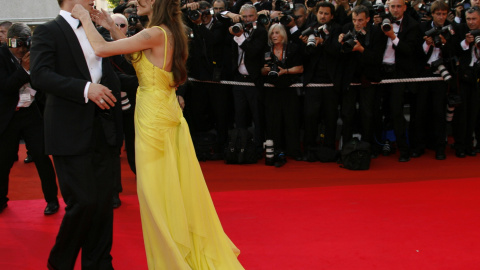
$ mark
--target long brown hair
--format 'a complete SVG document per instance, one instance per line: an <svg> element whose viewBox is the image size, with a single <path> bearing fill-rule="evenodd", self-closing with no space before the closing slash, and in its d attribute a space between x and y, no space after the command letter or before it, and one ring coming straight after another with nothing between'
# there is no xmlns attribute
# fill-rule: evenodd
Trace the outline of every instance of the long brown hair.
<svg viewBox="0 0 480 270"><path fill-rule="evenodd" d="M172 32L175 44L173 55L172 71L174 79L175 86L181 85L182 83L186 81L187 77L186 61L188 56L188 44L183 17L180 7L180 0L156 0L152 7L153 10L151 19L149 23L148 27L166 25L170 30Z"/></svg>

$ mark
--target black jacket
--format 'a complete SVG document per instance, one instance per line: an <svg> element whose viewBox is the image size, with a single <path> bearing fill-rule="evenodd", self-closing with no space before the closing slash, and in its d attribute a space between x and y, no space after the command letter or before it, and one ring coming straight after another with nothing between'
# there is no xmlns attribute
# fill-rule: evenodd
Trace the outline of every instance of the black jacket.
<svg viewBox="0 0 480 270"><path fill-rule="evenodd" d="M386 46L386 42L382 42L384 35L379 26L368 24L366 28L366 34L362 37L357 38L364 48L363 54L357 51L354 52L344 53L342 62L343 66L343 71L342 82L344 88L352 82L380 82L381 78L380 69L382 62L384 53ZM343 33L347 33L347 32L355 29L353 23L349 23L344 26Z"/></svg>
<svg viewBox="0 0 480 270"><path fill-rule="evenodd" d="M25 84L30 82L30 76L20 65L11 53L6 45L1 45L0 48L0 134L3 133L10 122L16 110L16 107L19 101L19 89ZM30 106L36 106L35 102Z"/></svg>
<svg viewBox="0 0 480 270"><path fill-rule="evenodd" d="M35 33L32 37L31 58L31 76L33 89L46 92L47 98L44 116L45 124L45 145L47 154L58 155L76 155L88 153L93 149L93 134L94 120L98 106L93 102L89 101L85 104L84 91L87 82L91 80L86 61L79 42L70 25L59 15L56 19L39 26L35 29ZM110 135L116 134L116 142L121 143L122 139L120 121L121 113L119 83L118 79L107 59L103 59L102 66L103 76L100 83L111 89L117 99L117 103L110 113L113 130L109 129Z"/></svg>

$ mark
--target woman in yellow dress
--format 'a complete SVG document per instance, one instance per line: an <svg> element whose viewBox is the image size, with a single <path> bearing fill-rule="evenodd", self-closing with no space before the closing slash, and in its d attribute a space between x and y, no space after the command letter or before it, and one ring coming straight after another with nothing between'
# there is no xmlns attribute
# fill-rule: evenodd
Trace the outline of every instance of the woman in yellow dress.
<svg viewBox="0 0 480 270"><path fill-rule="evenodd" d="M175 90L187 77L185 64L188 52L186 36L179 0L138 0L138 15L148 15L150 27L127 39L104 10L90 14L80 5L75 6L72 15L81 21L90 42L97 56L104 57L122 54L131 54L139 82L135 112L135 143L137 175L137 188L147 260L149 269L173 270L178 269L243 269L237 258L239 251L224 232L216 212L195 154L188 127L176 98ZM105 42L93 25L91 19L111 32L114 42Z"/></svg>

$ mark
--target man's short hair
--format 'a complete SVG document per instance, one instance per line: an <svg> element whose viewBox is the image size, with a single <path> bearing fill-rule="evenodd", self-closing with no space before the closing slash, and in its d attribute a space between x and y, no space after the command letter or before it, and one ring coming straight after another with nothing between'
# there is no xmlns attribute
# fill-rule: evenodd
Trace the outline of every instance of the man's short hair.
<svg viewBox="0 0 480 270"><path fill-rule="evenodd" d="M437 0L433 2L431 6L431 13L435 13L438 10L444 11L448 11L449 10L449 6L445 1L441 0Z"/></svg>
<svg viewBox="0 0 480 270"><path fill-rule="evenodd" d="M65 0L56 0L58 1L58 5L61 7L64 1Z"/></svg>
<svg viewBox="0 0 480 270"><path fill-rule="evenodd" d="M9 21L2 21L4 22L0 22L0 27L4 27L7 28L11 27L11 26L13 23Z"/></svg>
<svg viewBox="0 0 480 270"><path fill-rule="evenodd" d="M128 24L128 20L127 19L123 14L115 13L116 14L112 14L111 17L113 19L117 18L121 18L125 23L126 24Z"/></svg>
<svg viewBox="0 0 480 270"><path fill-rule="evenodd" d="M255 10L255 14L256 12L256 8L251 4L244 4L240 9L239 13L242 14L242 12L246 10L251 9Z"/></svg>
<svg viewBox="0 0 480 270"><path fill-rule="evenodd" d="M222 2L224 4L224 8L227 9L228 6L226 0L214 0L213 2L212 0L212 5L216 2Z"/></svg>
<svg viewBox="0 0 480 270"><path fill-rule="evenodd" d="M315 8L315 14L317 14L320 7L325 7L330 8L331 12L332 17L333 16L335 12L335 7L332 3L328 2L324 2L326 1L317 3L316 7Z"/></svg>
<svg viewBox="0 0 480 270"><path fill-rule="evenodd" d="M200 1L198 2L199 6L199 9L202 10L208 9L212 7L212 6L209 2L205 1Z"/></svg>
<svg viewBox="0 0 480 270"><path fill-rule="evenodd" d="M480 8L475 6L476 7L472 7L467 10L466 13L467 14L478 13L476 14L480 15Z"/></svg>
<svg viewBox="0 0 480 270"><path fill-rule="evenodd" d="M367 7L363 5L359 5L355 6L352 10L352 13L354 13L358 15L362 13L365 13L365 17L369 17L369 11Z"/></svg>
<svg viewBox="0 0 480 270"><path fill-rule="evenodd" d="M293 12L295 12L301 9L303 9L305 12L306 14L307 10L307 9L304 4L300 4L298 3L294 5Z"/></svg>
<svg viewBox="0 0 480 270"><path fill-rule="evenodd" d="M22 23L16 23L12 24L7 33L7 38L12 38L16 37L21 38L27 38L31 36L31 30L26 24Z"/></svg>

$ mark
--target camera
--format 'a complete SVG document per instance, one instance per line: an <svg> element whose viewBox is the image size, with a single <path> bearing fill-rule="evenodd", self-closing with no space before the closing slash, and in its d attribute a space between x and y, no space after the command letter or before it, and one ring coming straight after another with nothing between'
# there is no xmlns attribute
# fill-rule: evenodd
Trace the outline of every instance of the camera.
<svg viewBox="0 0 480 270"><path fill-rule="evenodd" d="M422 14L424 14L428 16L431 16L431 3L426 3L428 4L419 4L418 7L418 12Z"/></svg>
<svg viewBox="0 0 480 270"><path fill-rule="evenodd" d="M26 47L28 51L29 49L30 51L31 42L31 38L29 35L28 37L22 38L8 38L7 40L7 44L9 48L15 48Z"/></svg>
<svg viewBox="0 0 480 270"><path fill-rule="evenodd" d="M257 22L261 24L266 26L267 25L270 23L270 19L267 15L263 14L259 14L261 15L258 15Z"/></svg>
<svg viewBox="0 0 480 270"><path fill-rule="evenodd" d="M453 118L454 114L455 107L460 104L462 103L461 96L457 94L453 93L450 93L447 97L447 103L446 120L447 122L451 122Z"/></svg>
<svg viewBox="0 0 480 270"><path fill-rule="evenodd" d="M381 27L382 31L387 32L391 30L392 28L391 24L392 18L391 14L389 12L388 6L381 4L375 4L374 6L373 4L374 15L377 15L382 18L382 20Z"/></svg>
<svg viewBox="0 0 480 270"><path fill-rule="evenodd" d="M285 1L286 0L276 0L275 3L275 11L283 11L281 12L287 11L293 9L293 3Z"/></svg>
<svg viewBox="0 0 480 270"><path fill-rule="evenodd" d="M257 29L256 22L250 22L248 23L237 23L232 26L232 32L234 33L238 33L242 31L249 31L252 29Z"/></svg>
<svg viewBox="0 0 480 270"><path fill-rule="evenodd" d="M461 6L465 8L464 4L465 0L461 0L463 1L460 1L454 4L452 8L450 10L454 12L455 12L457 7Z"/></svg>
<svg viewBox="0 0 480 270"><path fill-rule="evenodd" d="M475 45L477 48L480 47L480 29L476 29L474 30L470 30L469 34L470 33L473 37L474 35L474 41Z"/></svg>
<svg viewBox="0 0 480 270"><path fill-rule="evenodd" d="M264 142L265 154L265 165L269 166L273 166L275 162L274 158L275 158L274 148L274 144L273 140L266 140L265 144Z"/></svg>
<svg viewBox="0 0 480 270"><path fill-rule="evenodd" d="M343 42L341 49L343 53L347 53L352 52L353 49L356 44L355 40L357 40L359 35L364 35L367 33L363 30L364 31L358 31L352 30L354 31L350 31L346 34L344 36L342 40Z"/></svg>
<svg viewBox="0 0 480 270"><path fill-rule="evenodd" d="M203 11L195 10L188 9L187 14L188 18L192 21L196 21L202 17L202 16L213 15L214 13L213 9L207 9Z"/></svg>
<svg viewBox="0 0 480 270"><path fill-rule="evenodd" d="M315 37L322 37L324 40L328 34L329 36L329 31L327 23L318 27L309 27L302 32L301 35L304 36L308 36L307 45L307 49L316 47L316 42Z"/></svg>
<svg viewBox="0 0 480 270"><path fill-rule="evenodd" d="M130 26L134 26L139 22L140 18L137 14L133 14L129 16L127 20L128 21L128 25Z"/></svg>
<svg viewBox="0 0 480 270"><path fill-rule="evenodd" d="M267 64L270 68L270 70L267 76L273 79L278 78L279 75L278 74L279 71L277 57L272 53L274 52L266 52L265 55L264 59L266 66Z"/></svg>
<svg viewBox="0 0 480 270"><path fill-rule="evenodd" d="M435 61L433 61L430 65L432 68L433 69L441 75L444 81L448 81L452 79L452 77L448 70L446 68L443 62L443 60L444 59L440 58Z"/></svg>
<svg viewBox="0 0 480 270"><path fill-rule="evenodd" d="M442 44L440 36L441 35L447 40L450 38L453 33L453 30L451 25L446 25L448 26L440 27L434 27L431 29L425 32L425 36L432 37L434 42L434 46L439 49L442 45Z"/></svg>

